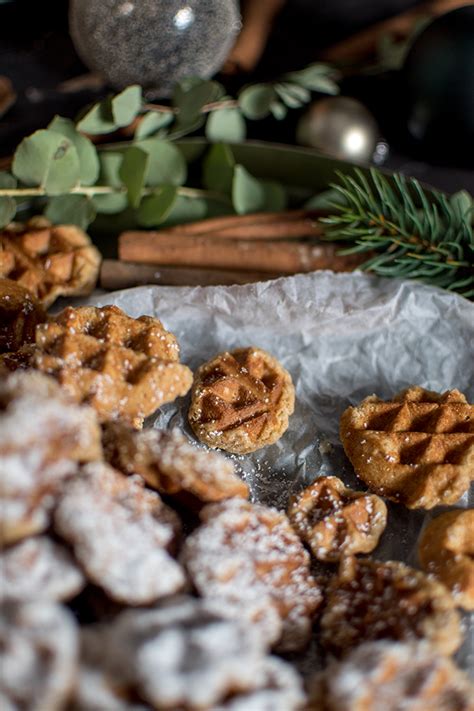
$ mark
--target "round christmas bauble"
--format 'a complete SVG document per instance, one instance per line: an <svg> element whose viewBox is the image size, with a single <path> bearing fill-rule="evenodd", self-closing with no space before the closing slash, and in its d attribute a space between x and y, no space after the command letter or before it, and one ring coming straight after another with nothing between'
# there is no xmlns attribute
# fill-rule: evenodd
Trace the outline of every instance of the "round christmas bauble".
<svg viewBox="0 0 474 711"><path fill-rule="evenodd" d="M316 148L322 152L337 158L357 162L366 162L370 160L376 147L379 133L376 121L372 115L363 104L352 98L339 96L325 98L314 102L298 122L296 137L298 143Z"/></svg>
<svg viewBox="0 0 474 711"><path fill-rule="evenodd" d="M435 19L415 39L406 57L402 71L402 82L406 99L406 127L412 138L432 157L449 157L453 163L474 163L474 5L459 8Z"/></svg>
<svg viewBox="0 0 474 711"><path fill-rule="evenodd" d="M71 0L69 21L71 34L76 50L87 67L103 76L110 85L119 88L136 83L140 84L152 94L167 96L176 82L186 76L211 77L222 66L241 26L239 10L236 0Z"/></svg>

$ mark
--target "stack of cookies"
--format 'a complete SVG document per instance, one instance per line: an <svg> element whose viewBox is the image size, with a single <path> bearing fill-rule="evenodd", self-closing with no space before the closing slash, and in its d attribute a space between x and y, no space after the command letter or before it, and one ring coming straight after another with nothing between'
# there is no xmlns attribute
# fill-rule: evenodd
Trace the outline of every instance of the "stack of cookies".
<svg viewBox="0 0 474 711"><path fill-rule="evenodd" d="M131 318L115 306L69 308L49 317L35 294L13 280L0 282L0 305L5 315L0 354L0 532L1 540L0 707L52 711L379 711L472 711L472 687L450 658L464 638L458 607L474 608L472 512L457 509L435 518L420 537L420 562L426 573L399 562L370 559L385 529L388 513L383 497L414 509L455 503L467 488L474 466L474 409L457 390L441 395L413 387L388 402L372 397L343 413L340 438L358 476L370 490L354 491L336 476L320 477L292 497L287 513L249 500L249 488L230 460L216 448L241 456L282 440L294 408L295 392L290 374L272 355L254 346L218 354L193 374L180 360L177 340L156 317ZM200 446L177 429L142 428L145 417L190 391L189 422ZM296 671L309 645L318 644L326 667Z"/></svg>

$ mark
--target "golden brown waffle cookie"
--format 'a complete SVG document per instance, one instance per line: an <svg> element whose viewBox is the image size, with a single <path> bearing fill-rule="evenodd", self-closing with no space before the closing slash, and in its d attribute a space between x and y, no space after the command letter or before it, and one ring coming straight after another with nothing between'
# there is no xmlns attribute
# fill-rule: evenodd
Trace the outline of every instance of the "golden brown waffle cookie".
<svg viewBox="0 0 474 711"><path fill-rule="evenodd" d="M15 360L21 368L27 363L31 367L54 376L77 402L86 402L94 408L102 421L120 418L140 427L144 418L152 413L163 404L174 400L188 391L192 382L192 372L179 362L179 348L175 337L164 329L159 320L148 316L133 319L115 306L68 308L38 327L36 331L36 346L25 347L17 353L3 358L6 367L15 367Z"/></svg>
<svg viewBox="0 0 474 711"><path fill-rule="evenodd" d="M2 580L0 587L0 599L20 601L35 600L41 599L60 602L74 597L85 586L85 577L67 550L46 536L40 536L27 539L7 549L0 554L0 568Z"/></svg>
<svg viewBox="0 0 474 711"><path fill-rule="evenodd" d="M83 468L82 472L65 484L62 495L55 511L54 522L57 533L72 545L75 555L90 581L102 588L112 599L125 604L138 605L149 604L182 588L185 581L184 572L168 551L174 551L180 524L176 514L164 504L156 493L144 488L142 480L138 477L125 477L104 463L94 463Z"/></svg>
<svg viewBox="0 0 474 711"><path fill-rule="evenodd" d="M201 595L226 603L257 624L259 615L268 608L276 607L283 624L282 634L279 643L279 650L301 649L307 642L311 632L312 622L321 602L321 593L309 570L309 556L291 527L286 516L274 509L235 498L222 503L207 505L201 513L203 524L187 538L183 547L183 559L194 585Z"/></svg>
<svg viewBox="0 0 474 711"><path fill-rule="evenodd" d="M101 259L100 253L92 244L87 234L75 225L53 225L44 218L33 218L28 224L14 223L0 232L0 276L15 280L31 291L46 309L60 296L85 295L91 292L97 281Z"/></svg>
<svg viewBox="0 0 474 711"><path fill-rule="evenodd" d="M74 619L69 611L58 604L44 601L23 603L8 603L2 606L0 617L0 707L6 711L21 709L32 711L63 711L72 693L77 669L77 633Z"/></svg>
<svg viewBox="0 0 474 711"><path fill-rule="evenodd" d="M380 537L386 527L387 510L383 501L377 495L354 491L346 487L341 480L333 476L326 476L318 479L310 486L292 498L288 511L288 516L293 527L303 541L307 543L316 558L326 562L335 562L345 555L371 552L377 545Z"/></svg>
<svg viewBox="0 0 474 711"><path fill-rule="evenodd" d="M465 675L448 659L438 654L426 643L401 643L380 641L366 643L351 651L343 661L332 661L327 668L310 682L310 698L307 711L474 711L474 688Z"/></svg>
<svg viewBox="0 0 474 711"><path fill-rule="evenodd" d="M421 565L427 572L435 574L438 579L450 589L457 604L467 610L474 610L474 509L463 510L459 509L442 514L430 522L421 535L418 546L418 552Z"/></svg>
<svg viewBox="0 0 474 711"><path fill-rule="evenodd" d="M277 441L287 429L289 417L294 411L294 389L290 375L275 358L261 349L251 347L223 353L201 366L196 372L192 392L192 399L188 417L191 426L197 437L211 447L217 447L233 453L242 454L252 452Z"/></svg>
<svg viewBox="0 0 474 711"><path fill-rule="evenodd" d="M75 472L78 463L98 459L102 457L101 434L96 414L91 408L81 407L74 403L54 380L40 373L17 372L0 381L0 494L2 501L0 508L0 543L11 543L44 530L49 523L49 514L59 485L63 478Z"/></svg>
<svg viewBox="0 0 474 711"><path fill-rule="evenodd" d="M105 456L111 465L128 474L136 473L142 476L149 486L164 494L175 495L194 506L204 503L218 501L237 496L248 498L248 487L235 472L233 464L218 453L201 450L191 444L178 429L168 430L149 429L137 432L119 423L109 423L104 430L104 446Z"/></svg>
<svg viewBox="0 0 474 711"><path fill-rule="evenodd" d="M425 639L440 653L449 655L457 650L462 640L460 618L451 595L443 585L429 578L423 573L398 562L382 562L351 557L343 560L339 574L334 576L328 587L326 603L321 620L321 641L326 650L338 656L345 653L362 642L380 639L407 641Z"/></svg>
<svg viewBox="0 0 474 711"><path fill-rule="evenodd" d="M1 325L0 338L0 353L17 350L25 344L34 342L35 338L36 324L46 321L46 313L42 307L31 292L20 284L12 280L0 278L0 321Z"/></svg>
<svg viewBox="0 0 474 711"><path fill-rule="evenodd" d="M438 504L454 504L468 488L474 471L474 408L459 391L453 390L440 394L415 386L403 391L389 401L384 401L375 396L367 397L358 407L349 407L342 415L340 425L340 436L345 450L358 476L375 492L411 508L421 508L430 509Z"/></svg>

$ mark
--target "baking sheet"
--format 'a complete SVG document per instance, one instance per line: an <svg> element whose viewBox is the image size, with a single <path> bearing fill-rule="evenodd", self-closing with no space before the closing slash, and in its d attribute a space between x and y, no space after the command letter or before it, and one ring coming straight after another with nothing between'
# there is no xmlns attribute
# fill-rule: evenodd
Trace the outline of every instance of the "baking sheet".
<svg viewBox="0 0 474 711"><path fill-rule="evenodd" d="M296 390L296 406L287 431L278 443L250 455L231 457L248 483L254 500L285 508L289 495L312 482L318 475L333 474L341 477L348 485L362 488L344 454L338 438L338 419L346 407L373 393L385 398L414 383L436 391L457 388L474 402L474 304L454 294L413 282L383 279L359 273L347 274L319 272L236 287L142 287L102 295L80 302L98 305L115 304L134 317L146 314L157 316L177 337L181 347L182 361L193 369L219 352L249 345L265 348L279 359L292 375ZM401 560L416 566L416 543L421 529L442 507L425 513L388 503L390 521L373 558ZM159 427L178 426L193 438L185 418L189 401L185 398L164 408L151 424ZM474 616L465 615L466 640L456 658L462 667L474 671ZM473 505L474 493L471 487L471 500L465 495L457 506Z"/></svg>

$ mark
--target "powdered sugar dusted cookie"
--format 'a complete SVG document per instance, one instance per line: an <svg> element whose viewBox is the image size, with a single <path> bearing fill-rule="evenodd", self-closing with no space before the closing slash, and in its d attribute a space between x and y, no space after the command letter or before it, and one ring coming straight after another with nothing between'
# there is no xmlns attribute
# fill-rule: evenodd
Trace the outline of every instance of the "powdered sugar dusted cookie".
<svg viewBox="0 0 474 711"><path fill-rule="evenodd" d="M427 640L438 652L449 655L457 650L462 640L460 620L453 598L446 588L423 573L398 562L383 562L372 560L363 560L353 557L343 560L339 574L333 577L329 587L321 621L321 642L326 649L339 656L365 641L383 639L406 641Z"/></svg>
<svg viewBox="0 0 474 711"><path fill-rule="evenodd" d="M158 494L144 488L142 480L138 477L126 477L104 464L98 463L85 466L82 473L67 483L55 513L55 525L57 532L71 544L90 581L103 588L110 597L119 602L135 605L148 604L183 587L185 580L184 572L168 551L172 550L175 544L180 525L176 514L163 504Z"/></svg>
<svg viewBox="0 0 474 711"><path fill-rule="evenodd" d="M28 711L62 711L72 692L77 666L77 629L72 615L59 604L43 601L24 603L7 603L2 606L0 618L0 708L7 710L28 709Z"/></svg>
<svg viewBox="0 0 474 711"><path fill-rule="evenodd" d="M45 536L40 536L27 539L5 550L0 556L0 568L2 581L0 587L0 600L36 600L41 599L59 601L70 599L80 591L85 584L84 575L66 549Z"/></svg>
<svg viewBox="0 0 474 711"><path fill-rule="evenodd" d="M195 505L222 500L235 496L247 498L249 493L247 486L235 472L234 465L221 454L201 449L190 443L178 429L168 430L149 429L137 432L119 423L109 423L105 429L104 435L105 455L112 465L129 474L137 473L143 477L149 486L164 494L176 495Z"/></svg>
<svg viewBox="0 0 474 711"><path fill-rule="evenodd" d="M465 675L448 659L437 653L425 642L406 643L379 641L366 643L356 648L341 661L332 661L324 671L316 676L310 684L310 699L308 711L471 711L474 707L474 688Z"/></svg>
<svg viewBox="0 0 474 711"><path fill-rule="evenodd" d="M239 615L250 617L252 621L268 607L275 606L282 621L283 627L278 649L285 650L299 649L308 641L314 616L321 602L321 593L309 570L309 556L291 527L286 516L275 509L237 499L206 506L201 513L202 525L189 536L183 547L183 559L194 585L201 595L229 603L230 607L240 609Z"/></svg>

